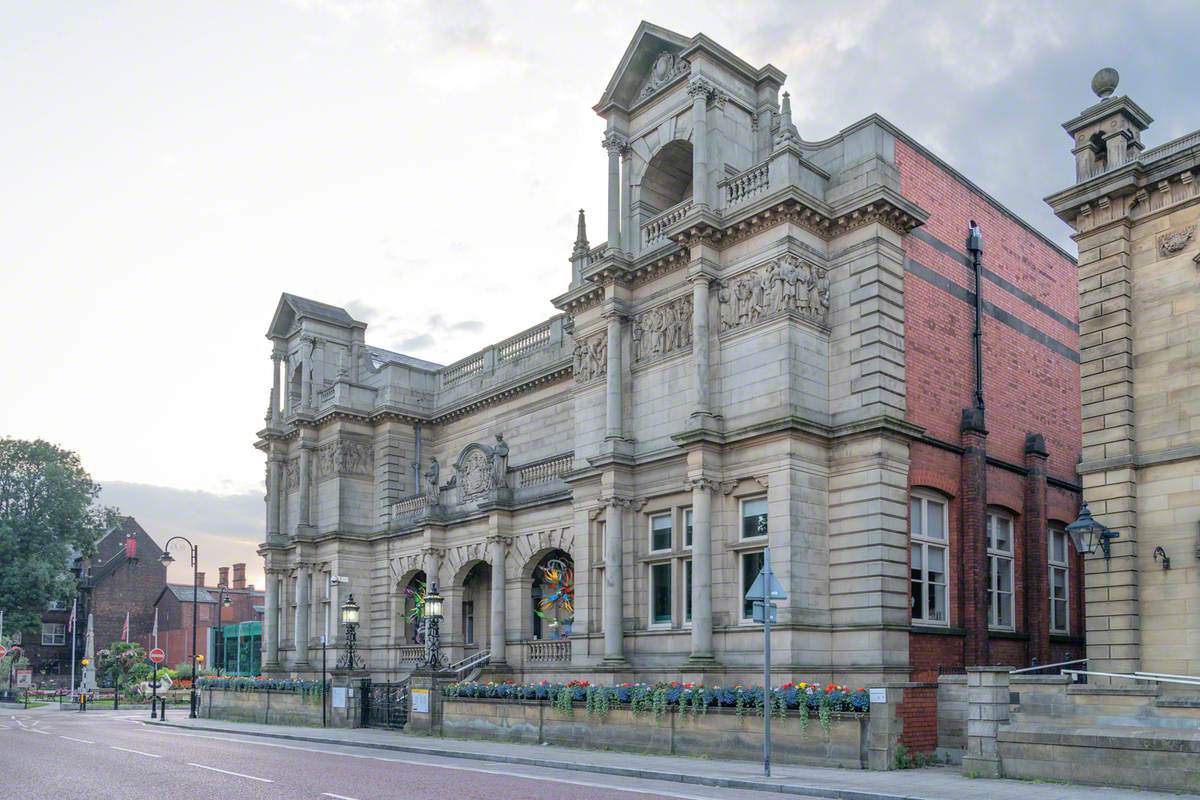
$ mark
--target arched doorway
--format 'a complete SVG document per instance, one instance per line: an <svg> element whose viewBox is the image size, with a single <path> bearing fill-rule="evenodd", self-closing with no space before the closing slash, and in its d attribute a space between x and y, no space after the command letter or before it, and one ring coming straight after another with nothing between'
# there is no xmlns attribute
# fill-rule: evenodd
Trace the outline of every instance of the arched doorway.
<svg viewBox="0 0 1200 800"><path fill-rule="evenodd" d="M532 638L539 640L563 639L570 636L574 621L574 570L573 559L566 551L555 549L546 554L534 568L531 588Z"/></svg>
<svg viewBox="0 0 1200 800"><path fill-rule="evenodd" d="M660 149L651 159L641 179L639 202L643 213L646 217L653 216L691 197L693 182L693 146L687 141L673 140Z"/></svg>

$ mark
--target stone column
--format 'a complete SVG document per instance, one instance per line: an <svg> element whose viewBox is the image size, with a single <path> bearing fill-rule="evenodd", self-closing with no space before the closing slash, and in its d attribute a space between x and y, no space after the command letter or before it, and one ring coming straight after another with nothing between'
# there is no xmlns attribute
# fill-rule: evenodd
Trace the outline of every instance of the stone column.
<svg viewBox="0 0 1200 800"><path fill-rule="evenodd" d="M622 149L621 158L621 208L622 248L628 255L638 250L637 231L632 221L631 148L627 146Z"/></svg>
<svg viewBox="0 0 1200 800"><path fill-rule="evenodd" d="M622 412L622 359L621 355L622 333L622 315L616 310L607 313L607 351L606 392L606 439L619 440L623 438Z"/></svg>
<svg viewBox="0 0 1200 800"><path fill-rule="evenodd" d="M962 767L964 774L987 778L1002 778L1002 766L998 752L997 737L999 725L1009 722L1010 681L1009 667L967 667L968 687L967 749L963 759Z"/></svg>
<svg viewBox="0 0 1200 800"><path fill-rule="evenodd" d="M488 540L491 566L490 615L490 647L492 664L506 664L506 654L506 554L508 541L505 537L495 536Z"/></svg>
<svg viewBox="0 0 1200 800"><path fill-rule="evenodd" d="M298 502L299 506L298 519L298 526L309 526L311 522L311 481L310 477L311 465L311 448L305 443L301 442L298 463L298 473L299 495Z"/></svg>
<svg viewBox="0 0 1200 800"><path fill-rule="evenodd" d="M623 647L623 528L622 521L623 510L631 504L627 498L611 497L606 500L607 508L605 525L604 556L605 569L602 620L604 632L604 662L624 662Z"/></svg>
<svg viewBox="0 0 1200 800"><path fill-rule="evenodd" d="M282 481L283 475L283 466L281 458L275 454L269 455L267 510L268 514L267 527L268 538L278 536L281 532L280 507L280 497L283 487Z"/></svg>
<svg viewBox="0 0 1200 800"><path fill-rule="evenodd" d="M1026 472L1024 492L1024 596L1026 632L1029 636L1028 657L1040 664L1051 663L1049 591L1046 495L1047 491L1046 463L1048 455L1045 448L1044 438L1041 434L1029 433L1026 437L1024 453Z"/></svg>
<svg viewBox="0 0 1200 800"><path fill-rule="evenodd" d="M692 416L706 416L711 414L710 389L709 322L708 322L710 281L708 275L698 275L692 279L693 287L692 341L693 383L696 399Z"/></svg>
<svg viewBox="0 0 1200 800"><path fill-rule="evenodd" d="M622 135L610 131L601 142L608 153L608 237L607 246L610 251L621 251L621 155L626 146L626 139Z"/></svg>
<svg viewBox="0 0 1200 800"><path fill-rule="evenodd" d="M263 638L265 654L263 667L269 669L278 669L279 665L278 654L278 634L277 625L279 604L278 581L278 574L273 570L267 569L265 577L266 582L265 593L265 606L263 624Z"/></svg>
<svg viewBox="0 0 1200 800"><path fill-rule="evenodd" d="M309 632L309 605L310 601L309 582L310 570L306 565L300 565L297 570L296 589L295 630L294 636L295 656L293 667L307 666L308 662Z"/></svg>
<svg viewBox="0 0 1200 800"><path fill-rule="evenodd" d="M963 452L961 459L961 501L962 581L961 624L965 631L964 654L966 666L980 666L989 664L988 601L987 583L988 577L988 561L986 539L987 488L986 483L986 433L982 409L963 409L961 429Z"/></svg>
<svg viewBox="0 0 1200 800"><path fill-rule="evenodd" d="M694 207L709 206L708 188L707 139L707 103L713 91L713 85L703 78L697 77L689 81L688 92L693 102L692 118L693 124L692 140L693 150L693 189L692 194Z"/></svg>
<svg viewBox="0 0 1200 800"><path fill-rule="evenodd" d="M691 648L690 661L713 662L711 585L712 571L711 507L712 493L715 487L712 481L703 478L691 481L692 493L692 586L691 593L692 611Z"/></svg>
<svg viewBox="0 0 1200 800"><path fill-rule="evenodd" d="M272 356L273 369L272 367L273 384L271 398L271 410L270 423L273 427L280 423L281 374L281 363L282 355L278 350L274 350Z"/></svg>

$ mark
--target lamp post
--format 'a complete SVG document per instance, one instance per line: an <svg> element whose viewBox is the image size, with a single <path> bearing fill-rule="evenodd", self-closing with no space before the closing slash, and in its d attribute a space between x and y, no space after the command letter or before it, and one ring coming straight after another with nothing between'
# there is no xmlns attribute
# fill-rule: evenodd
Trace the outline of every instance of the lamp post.
<svg viewBox="0 0 1200 800"><path fill-rule="evenodd" d="M220 678L226 659L226 644L223 626L222 613L222 609L231 607L232 603L231 599L227 593L227 588L223 583L219 587L216 630L220 637L220 655L216 665L217 675ZM216 636L214 636L214 646L216 643Z"/></svg>
<svg viewBox="0 0 1200 800"><path fill-rule="evenodd" d="M192 670L190 694L190 705L189 718L196 718L196 688L197 652L196 641L198 622L198 595L199 583L198 560L198 548L185 537L177 535L170 538L164 546L160 562L168 566L175 561L169 552L170 545L177 540L184 542L190 549L191 564L193 568L192 630L191 648L192 652Z"/></svg>
<svg viewBox="0 0 1200 800"><path fill-rule="evenodd" d="M86 712L87 694L81 689L78 695L80 707L80 712ZM90 659L86 657L81 659L81 666L85 671L90 663Z"/></svg>
<svg viewBox="0 0 1200 800"><path fill-rule="evenodd" d="M355 653L356 637L356 632L359 622L359 614L360 608L355 601L351 593L347 600L340 608L340 620L345 629L346 651L338 661L338 668L343 670L352 671L363 667L362 663Z"/></svg>
<svg viewBox="0 0 1200 800"><path fill-rule="evenodd" d="M1108 528L1094 519L1085 501L1082 506L1078 516L1075 521L1066 526L1066 531L1069 535L1077 551L1084 555L1095 553L1097 548L1101 549L1106 563L1111 557L1111 540L1120 537L1119 532Z"/></svg>
<svg viewBox="0 0 1200 800"><path fill-rule="evenodd" d="M439 630L440 622L443 616L443 599L437 589L437 585L431 583L425 597L424 607L426 659L424 665L430 669L438 669L441 665L441 661L439 641Z"/></svg>

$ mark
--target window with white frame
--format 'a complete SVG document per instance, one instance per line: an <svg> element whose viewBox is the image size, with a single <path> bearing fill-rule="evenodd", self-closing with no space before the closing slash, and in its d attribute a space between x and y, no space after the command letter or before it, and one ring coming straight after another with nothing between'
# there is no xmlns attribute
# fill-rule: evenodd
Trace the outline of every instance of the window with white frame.
<svg viewBox="0 0 1200 800"><path fill-rule="evenodd" d="M64 623L43 623L41 630L41 644L44 646L60 646L66 644L66 627Z"/></svg>
<svg viewBox="0 0 1200 800"><path fill-rule="evenodd" d="M474 601L464 601L462 604L462 625L465 643L471 645L475 643L475 626Z"/></svg>
<svg viewBox="0 0 1200 800"><path fill-rule="evenodd" d="M650 601L650 625L670 625L672 621L672 566L669 562L657 563L649 565Z"/></svg>
<svg viewBox="0 0 1200 800"><path fill-rule="evenodd" d="M1002 511L989 511L987 515L988 589L989 627L1009 629L1014 628L1014 599L1013 595L1014 571L1013 548L1013 518Z"/></svg>
<svg viewBox="0 0 1200 800"><path fill-rule="evenodd" d="M671 513L651 515L649 529L650 552L672 550L673 522Z"/></svg>
<svg viewBox="0 0 1200 800"><path fill-rule="evenodd" d="M911 615L914 623L949 625L947 593L948 579L948 507L944 498L926 492L914 492L910 498L911 598Z"/></svg>
<svg viewBox="0 0 1200 800"><path fill-rule="evenodd" d="M745 539L766 536L768 532L768 507L767 498L764 496L755 498L746 499L741 501L741 538Z"/></svg>
<svg viewBox="0 0 1200 800"><path fill-rule="evenodd" d="M1050 529L1048 542L1050 631L1060 633L1069 633L1069 566L1070 544L1068 536L1064 528L1055 526Z"/></svg>
<svg viewBox="0 0 1200 800"><path fill-rule="evenodd" d="M691 508L688 508L683 511L683 519L685 536L684 537L684 548L691 548L693 541L693 512Z"/></svg>
<svg viewBox="0 0 1200 800"><path fill-rule="evenodd" d="M753 619L753 600L746 600L745 596L764 567L765 562L763 550L741 554L741 561L739 597L743 598L742 603L742 620L749 620Z"/></svg>

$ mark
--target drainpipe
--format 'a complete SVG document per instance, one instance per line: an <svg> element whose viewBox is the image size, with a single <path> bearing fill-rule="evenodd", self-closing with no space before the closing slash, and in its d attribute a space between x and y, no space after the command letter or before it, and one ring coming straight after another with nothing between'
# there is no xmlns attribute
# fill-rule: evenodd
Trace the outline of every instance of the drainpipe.
<svg viewBox="0 0 1200 800"><path fill-rule="evenodd" d="M971 220L969 226L969 233L966 246L971 256L975 282L975 322L974 332L975 406L982 420L984 405L982 354L982 265L983 243L982 233L975 221Z"/></svg>

